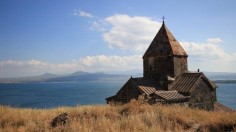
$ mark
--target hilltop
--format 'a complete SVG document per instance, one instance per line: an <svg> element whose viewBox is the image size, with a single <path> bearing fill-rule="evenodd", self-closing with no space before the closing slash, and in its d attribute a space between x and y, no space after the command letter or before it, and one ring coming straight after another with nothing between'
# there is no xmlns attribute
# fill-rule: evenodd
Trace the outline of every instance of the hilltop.
<svg viewBox="0 0 236 132"><path fill-rule="evenodd" d="M124 131L189 131L224 131L235 130L236 124L236 112L215 112L210 112L178 106L171 106L155 105L151 106L146 104L141 104L136 101L132 101L130 104L114 106L103 105L89 106L66 107L62 107L51 109L29 109L13 108L6 106L0 106L0 131L77 131L90 132L94 131L101 132L109 132L113 131L117 132ZM59 126L54 128L50 127L50 123L53 119L55 117L65 112L69 115L69 123L63 126Z"/></svg>

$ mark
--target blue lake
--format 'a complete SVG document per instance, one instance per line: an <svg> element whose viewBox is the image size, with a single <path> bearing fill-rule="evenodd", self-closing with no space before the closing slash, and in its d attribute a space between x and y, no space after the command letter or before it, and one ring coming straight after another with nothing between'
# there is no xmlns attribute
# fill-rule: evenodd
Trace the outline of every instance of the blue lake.
<svg viewBox="0 0 236 132"><path fill-rule="evenodd" d="M123 86L126 81L107 81L103 82L87 82L65 83L22 83L4 84L0 84L0 105L7 105L16 107L33 108L51 108L61 106L70 106L83 105L102 104L106 104L105 98L113 95ZM218 85L217 92L218 101L227 106L236 110L236 83L220 83L216 85Z"/></svg>

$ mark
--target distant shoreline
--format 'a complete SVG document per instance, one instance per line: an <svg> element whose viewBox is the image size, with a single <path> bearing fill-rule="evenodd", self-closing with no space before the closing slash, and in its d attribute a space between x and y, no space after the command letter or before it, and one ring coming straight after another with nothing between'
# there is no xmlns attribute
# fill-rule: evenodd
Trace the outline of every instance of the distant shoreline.
<svg viewBox="0 0 236 132"><path fill-rule="evenodd" d="M52 81L18 81L20 82L15 81L1 82L0 80L0 84L12 84L16 83L14 84L21 83L26 83L24 84L31 83L70 83L85 82L99 82L114 81L123 81L125 80L118 79L116 80L96 80L90 81L92 80L83 81L77 80L79 81L54 81L56 82ZM236 83L236 80L211 80L215 83Z"/></svg>
<svg viewBox="0 0 236 132"><path fill-rule="evenodd" d="M218 83L236 83L236 80L213 80L213 82Z"/></svg>

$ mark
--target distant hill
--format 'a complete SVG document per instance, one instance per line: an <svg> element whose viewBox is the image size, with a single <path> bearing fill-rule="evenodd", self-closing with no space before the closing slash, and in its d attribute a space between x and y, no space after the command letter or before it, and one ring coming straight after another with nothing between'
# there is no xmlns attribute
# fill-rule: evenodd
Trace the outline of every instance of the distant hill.
<svg viewBox="0 0 236 132"><path fill-rule="evenodd" d="M59 75L48 73L47 73L37 76L19 77L11 78L0 78L0 83L16 83L31 82L40 82L46 80L44 79L59 77Z"/></svg>
<svg viewBox="0 0 236 132"><path fill-rule="evenodd" d="M70 74L60 75L53 74L49 73L47 73L37 76L22 77L10 78L0 78L0 83L18 83L37 82L70 82L89 81L117 81L121 80L124 81L129 79L131 74L132 76L137 77L142 77L142 74L140 70L129 70L131 71L123 72L114 72L116 71L105 73L101 72L91 73L82 71L78 71ZM204 72L205 75L211 80L218 83L236 83L236 73L216 72Z"/></svg>
<svg viewBox="0 0 236 132"><path fill-rule="evenodd" d="M119 71L110 71L106 73L113 74L126 75L131 75L135 77L142 77L143 75L143 70L141 69L131 69L133 70Z"/></svg>
<svg viewBox="0 0 236 132"><path fill-rule="evenodd" d="M78 71L76 72L75 72L69 75L70 76L75 76L86 75L90 74L88 72Z"/></svg>
<svg viewBox="0 0 236 132"><path fill-rule="evenodd" d="M79 71L66 75L59 75L48 73L42 74L44 75L36 76L25 77L9 78L0 78L0 83L21 83L38 82L72 82L89 81L113 81L126 80L131 76L125 75L110 74L104 73L91 73L80 71Z"/></svg>
<svg viewBox="0 0 236 132"><path fill-rule="evenodd" d="M45 73L40 76L38 77L47 78L57 77L59 75L49 73Z"/></svg>
<svg viewBox="0 0 236 132"><path fill-rule="evenodd" d="M126 80L131 76L125 75L117 75L113 74L97 73L88 73L86 74L76 75L74 74L70 76L61 77L51 78L46 79L45 82L71 82L88 81L113 81Z"/></svg>

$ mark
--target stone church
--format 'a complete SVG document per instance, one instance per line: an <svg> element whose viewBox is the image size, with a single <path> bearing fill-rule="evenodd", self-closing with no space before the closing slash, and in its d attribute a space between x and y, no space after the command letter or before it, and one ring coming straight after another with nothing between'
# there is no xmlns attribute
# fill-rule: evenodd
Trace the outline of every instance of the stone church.
<svg viewBox="0 0 236 132"><path fill-rule="evenodd" d="M170 31L166 26L163 19L163 24L146 51L143 56L143 77L137 78L131 77L117 93L113 96L106 98L107 103L128 103L132 99L138 99L142 95L148 103L153 104L153 103L176 104L183 104L192 107L207 110L214 110L214 104L216 101L216 85L212 82L201 72L192 72L188 71L188 62L187 60L188 56L186 52Z"/></svg>

